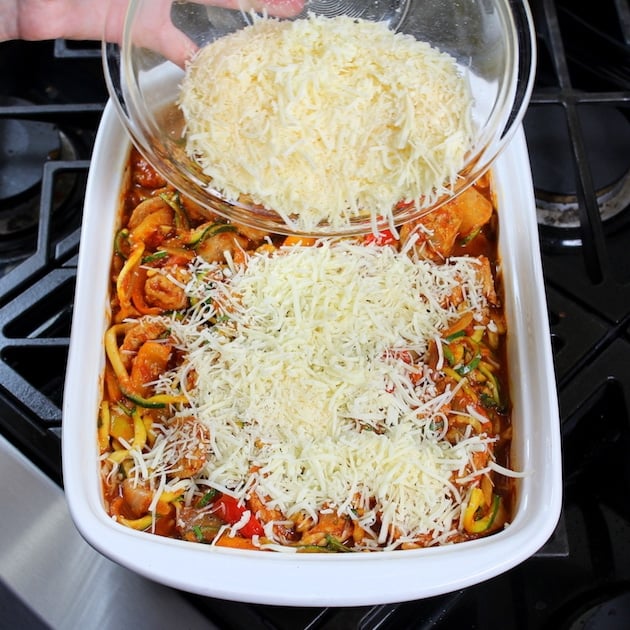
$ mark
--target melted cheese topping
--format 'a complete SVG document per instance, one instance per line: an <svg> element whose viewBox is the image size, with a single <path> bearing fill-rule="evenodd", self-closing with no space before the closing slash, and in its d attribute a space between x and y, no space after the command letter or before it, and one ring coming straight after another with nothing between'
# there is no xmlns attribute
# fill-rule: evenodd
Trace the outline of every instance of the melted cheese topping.
<svg viewBox="0 0 630 630"><path fill-rule="evenodd" d="M346 242L322 242L318 247L287 247L274 254L253 254L246 267L229 270L197 259L188 292L196 304L187 320L174 319L168 323L188 356L182 367L163 377L160 388L184 387L192 370L197 384L188 392L195 417L209 428L212 452L201 482L243 497L254 491L266 499L268 508L278 508L288 517L300 513L316 517L319 510L329 508L356 518L368 532L382 513L382 527L374 533L374 546L392 544L393 527L403 536L394 545L427 534L437 543L446 541L459 522L463 497L456 485L475 451L488 448L485 436L467 436L454 446L444 438L449 423L443 409L456 390L437 391L433 372L426 366L406 360L406 352L422 356L441 330L462 314L449 304L453 293L463 291L465 305L477 311L486 306L475 258L455 258L445 265L415 260L388 247L366 246Z"/></svg>
<svg viewBox="0 0 630 630"><path fill-rule="evenodd" d="M295 21L257 20L249 27L217 40L200 51L188 68L181 90L180 104L186 123L187 153L197 160L216 188L229 198L236 199L244 192L255 202L274 210L294 229L309 230L324 222L337 227L362 214L391 218L393 207L399 202L432 201L454 184L472 142L471 96L453 58L412 37L390 31L386 24L344 17L328 18L313 16Z"/></svg>

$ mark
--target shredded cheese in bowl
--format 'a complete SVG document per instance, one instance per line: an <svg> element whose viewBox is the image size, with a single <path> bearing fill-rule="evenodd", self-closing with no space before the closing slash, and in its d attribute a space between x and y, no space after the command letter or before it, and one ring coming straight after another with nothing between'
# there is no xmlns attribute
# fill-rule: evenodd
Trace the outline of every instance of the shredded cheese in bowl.
<svg viewBox="0 0 630 630"><path fill-rule="evenodd" d="M201 50L189 65L181 87L179 105L185 120L186 150L225 197L235 201L244 195L254 203L277 213L289 226L300 231L310 231L323 223L334 227L346 226L353 218L391 219L394 208L401 203L431 204L454 186L473 139L472 100L468 86L452 57L411 36L391 31L386 24L342 16L330 18L313 15L293 21L258 19L245 29L218 39Z"/></svg>

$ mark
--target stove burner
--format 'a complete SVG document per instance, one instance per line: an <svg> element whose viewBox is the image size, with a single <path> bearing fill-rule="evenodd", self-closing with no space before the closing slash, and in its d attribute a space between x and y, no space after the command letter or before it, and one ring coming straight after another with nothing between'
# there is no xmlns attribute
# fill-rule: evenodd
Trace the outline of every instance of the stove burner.
<svg viewBox="0 0 630 630"><path fill-rule="evenodd" d="M627 584L614 584L607 588L605 586L600 592L588 593L581 593L578 601L572 601L568 608L573 608L566 622L561 622L554 627L569 630L621 630L626 628L630 614L630 591Z"/></svg>
<svg viewBox="0 0 630 630"><path fill-rule="evenodd" d="M2 243L2 249L11 249L20 244L14 239L29 234L38 223L44 164L54 160L72 160L77 158L77 151L69 137L54 124L20 119L0 118L0 239L10 241ZM70 174L65 174L56 181L54 197L54 209L58 208L68 196L75 182L75 177ZM5 96L0 98L0 105L8 107L29 104L21 99Z"/></svg>
<svg viewBox="0 0 630 630"><path fill-rule="evenodd" d="M561 106L536 106L529 109L524 123L531 155L539 224L560 228L575 228L580 226L575 168L565 113ZM630 123L618 108L602 104L594 105L578 105L578 112L593 182L602 220L610 219L630 205Z"/></svg>
<svg viewBox="0 0 630 630"><path fill-rule="evenodd" d="M56 125L26 120L5 119L0 121L0 202L4 205L18 199L25 194L29 194L35 187L41 183L41 167L42 163L58 154L60 146ZM5 97L3 105L14 105L23 104L12 98L8 104Z"/></svg>

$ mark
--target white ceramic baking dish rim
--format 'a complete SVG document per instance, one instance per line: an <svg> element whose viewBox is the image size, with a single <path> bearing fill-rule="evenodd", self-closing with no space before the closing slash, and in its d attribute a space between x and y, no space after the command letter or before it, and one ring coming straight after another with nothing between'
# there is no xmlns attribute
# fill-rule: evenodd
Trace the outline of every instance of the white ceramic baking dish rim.
<svg viewBox="0 0 630 630"><path fill-rule="evenodd" d="M64 396L62 444L64 486L71 514L81 535L103 555L149 578L176 588L216 598L276 605L315 606L371 605L412 600L442 594L484 581L510 569L536 552L550 537L560 516L562 490L559 417L529 160L524 135L521 128L493 167L500 211L504 218L499 233L505 287L514 430L513 465L529 474L518 482L518 497L515 518L505 530L484 539L437 548L364 554L283 554L224 549L154 536L124 528L107 516L102 504L98 467L96 420L101 393L104 358L102 339L108 320L108 283L112 245L121 194L121 185L130 142L110 103L104 113L95 144L87 186L71 338Z"/></svg>

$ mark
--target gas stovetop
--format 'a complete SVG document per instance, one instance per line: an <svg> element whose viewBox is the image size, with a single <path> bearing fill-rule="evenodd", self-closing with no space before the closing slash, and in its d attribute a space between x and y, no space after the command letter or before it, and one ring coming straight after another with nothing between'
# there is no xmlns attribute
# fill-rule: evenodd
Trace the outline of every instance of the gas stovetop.
<svg viewBox="0 0 630 630"><path fill-rule="evenodd" d="M630 407L630 14L628 0L602 0L580 8L570 0L535 0L531 3L538 35L539 65L533 98L524 125L530 151L538 209L539 226L562 423L564 486L564 509L554 536L537 554L508 573L477 586L426 600L383 606L338 609L255 606L184 595L186 603L220 628L313 629L346 628L621 628L630 625ZM93 139L107 96L101 71L99 46L90 43L61 41L40 43L10 42L0 44L0 287L0 433L59 487L62 483L60 445L62 392L71 321L83 198Z"/></svg>

